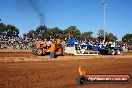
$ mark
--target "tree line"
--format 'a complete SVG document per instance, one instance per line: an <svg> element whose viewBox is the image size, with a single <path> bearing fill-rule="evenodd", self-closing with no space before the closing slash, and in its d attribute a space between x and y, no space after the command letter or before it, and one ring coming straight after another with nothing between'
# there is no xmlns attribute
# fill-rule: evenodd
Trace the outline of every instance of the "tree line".
<svg viewBox="0 0 132 88"><path fill-rule="evenodd" d="M79 41L83 41L88 40L86 41L90 40L94 41L98 40L99 41L103 41L104 37L104 30L99 30L97 34L97 37L93 37L93 33L92 31L82 32L75 26L70 26L67 28L63 30L57 27L52 28L48 28L48 27L44 25L41 25L39 26L35 29L31 30L27 33L23 34L23 37L33 38L35 39L37 38L46 39L50 40L49 39L58 35L61 35L59 36L63 39L74 38ZM0 22L0 36L14 37L18 37L19 35L19 29L15 26L10 24L6 25L4 23ZM108 42L113 42L117 40L117 37L112 33L105 32L105 37L106 37L105 41ZM122 37L122 41L119 42L130 44L132 44L132 33L128 34L127 34Z"/></svg>
<svg viewBox="0 0 132 88"><path fill-rule="evenodd" d="M45 25L42 25L38 27L34 30L30 30L29 32L24 34L23 36L31 38L42 38L49 39L53 36L55 37L56 35L60 35L62 39L69 38L76 38L74 39L81 41L79 40L83 41L87 40L87 41L89 40L96 41L94 40L103 41L104 37L104 30L99 30L97 34L97 37L93 37L93 32L91 31L84 32L80 33L82 32L75 26L70 26L67 28L63 30L57 27L51 28L46 27ZM105 41L108 42L113 42L117 41L118 38L112 33L105 32ZM132 33L128 34L127 34L122 37L122 41L119 42L122 43L132 44Z"/></svg>
<svg viewBox="0 0 132 88"><path fill-rule="evenodd" d="M84 32L80 33L82 32L75 26L69 26L67 29L63 30L57 27L51 28L46 27L45 25L42 25L38 27L34 30L30 30L27 34L26 32L23 36L25 37L34 38L40 38L49 39L53 36L54 38L56 35L60 35L62 39L69 38L74 38L80 41L81 39L82 41L89 40L96 40L103 41L104 30L103 32L103 30L99 30L97 35L98 35L97 39L96 37L93 37L93 32L91 31ZM112 41L112 42L117 40L117 37L111 33L105 32L106 38L106 42L108 42Z"/></svg>
<svg viewBox="0 0 132 88"><path fill-rule="evenodd" d="M11 24L5 25L4 23L0 23L0 36L5 36L10 37L14 36L18 37L19 35L19 29L14 26L15 25L9 25Z"/></svg>

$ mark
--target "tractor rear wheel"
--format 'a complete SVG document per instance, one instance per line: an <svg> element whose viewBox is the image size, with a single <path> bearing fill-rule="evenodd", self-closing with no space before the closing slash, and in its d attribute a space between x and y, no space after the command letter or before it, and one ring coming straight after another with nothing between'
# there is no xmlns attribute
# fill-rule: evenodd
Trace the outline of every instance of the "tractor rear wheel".
<svg viewBox="0 0 132 88"><path fill-rule="evenodd" d="M36 51L36 54L39 56L41 56L43 53L42 49L40 48L39 47Z"/></svg>

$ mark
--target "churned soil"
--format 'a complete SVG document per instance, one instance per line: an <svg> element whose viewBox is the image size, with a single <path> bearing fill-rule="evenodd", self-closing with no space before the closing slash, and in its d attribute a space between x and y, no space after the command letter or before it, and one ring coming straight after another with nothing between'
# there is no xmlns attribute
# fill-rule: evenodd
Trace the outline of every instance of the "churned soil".
<svg viewBox="0 0 132 88"><path fill-rule="evenodd" d="M0 62L0 88L132 88L132 84L131 82L127 84L93 84L77 85L76 80L76 78L79 74L78 69L80 65L84 70L85 70L87 74L130 74L128 75L132 76L132 53L125 53L121 55L117 56L101 56L103 55L95 56L61 56L55 59L50 59L47 55L45 60L45 56L37 57L31 53L29 51L28 53L24 52L13 52L15 53L3 52L0 53L0 58L1 60L13 58L18 59L22 58L25 59L36 59L39 61L15 61L8 61Z"/></svg>

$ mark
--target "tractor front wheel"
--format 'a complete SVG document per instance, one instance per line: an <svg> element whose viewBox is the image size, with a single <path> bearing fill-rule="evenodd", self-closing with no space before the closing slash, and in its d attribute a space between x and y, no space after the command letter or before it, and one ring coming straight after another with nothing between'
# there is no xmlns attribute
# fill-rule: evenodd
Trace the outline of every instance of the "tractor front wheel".
<svg viewBox="0 0 132 88"><path fill-rule="evenodd" d="M34 48L33 47L32 52L35 56L36 54L36 49Z"/></svg>

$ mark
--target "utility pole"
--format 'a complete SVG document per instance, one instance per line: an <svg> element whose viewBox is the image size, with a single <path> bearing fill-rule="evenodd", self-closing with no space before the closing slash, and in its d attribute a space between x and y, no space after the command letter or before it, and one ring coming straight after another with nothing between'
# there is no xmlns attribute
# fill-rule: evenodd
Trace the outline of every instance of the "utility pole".
<svg viewBox="0 0 132 88"><path fill-rule="evenodd" d="M105 35L105 31L106 19L106 4L107 6L106 0L103 0L102 3L103 3L103 7L104 17L104 23L103 27L104 31L104 35L103 38L104 36L103 43L104 45L106 37Z"/></svg>

